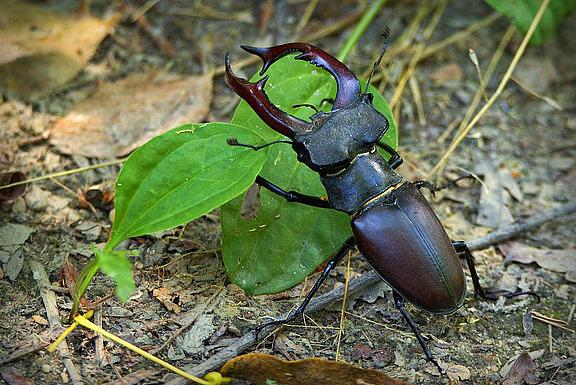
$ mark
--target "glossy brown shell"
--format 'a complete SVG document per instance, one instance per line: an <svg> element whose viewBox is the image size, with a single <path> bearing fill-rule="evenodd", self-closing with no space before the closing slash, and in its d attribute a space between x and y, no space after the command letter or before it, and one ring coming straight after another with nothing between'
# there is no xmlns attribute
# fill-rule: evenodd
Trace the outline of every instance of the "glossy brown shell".
<svg viewBox="0 0 576 385"><path fill-rule="evenodd" d="M367 208L352 220L352 228L360 251L368 262L388 284L416 306L435 314L446 314L454 311L461 306L465 296L466 287L463 270L455 250L443 227L427 201L416 187L410 183L405 183L381 201Z"/></svg>

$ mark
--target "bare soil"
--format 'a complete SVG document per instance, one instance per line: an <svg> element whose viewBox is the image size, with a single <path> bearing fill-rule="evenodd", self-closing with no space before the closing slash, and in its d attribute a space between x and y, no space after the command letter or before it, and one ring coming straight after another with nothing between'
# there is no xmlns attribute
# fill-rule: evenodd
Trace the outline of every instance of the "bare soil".
<svg viewBox="0 0 576 385"><path fill-rule="evenodd" d="M226 51L243 58L239 44L271 45L292 40L306 1L254 2L197 2L159 2L145 14L151 30L147 32L126 18L102 45L91 62L108 69L104 77L83 73L69 86L31 105L8 99L0 107L0 131L11 158L10 168L20 170L33 177L99 162L93 159L62 154L44 140L31 140L49 129L54 120L67 112L74 101L84 97L95 82L107 82L150 67L167 68L177 73L197 75L222 65ZM219 255L220 233L218 211L180 228L129 241L126 247L140 251L133 259L138 289L126 304L112 297L101 303L102 327L149 351L159 347L196 312L195 324L158 355L180 367L204 360L267 319L283 313L301 301L317 274L285 293L250 298L227 281ZM483 285L514 290L518 287L538 291L542 301L520 298L492 303L476 299L470 290L464 306L450 316L433 316L409 307L437 359L461 373L463 384L494 384L503 381L500 372L507 362L523 352L533 352L535 367L530 384L576 384L575 282L567 280L565 274L544 269L535 264L504 264L499 249L492 248L474 253ZM572 16L545 45L529 47L517 77L537 79L538 94L552 98L562 107L560 111L513 82L451 157L445 174L449 178L487 166L486 174L496 175L500 169L512 176L522 195L507 204L513 218L519 219L575 199L576 91L575 79L576 19ZM61 282L65 257L80 271L92 255L91 245L105 243L110 225L109 209L82 209L77 190L111 185L120 167L115 166L31 184L23 198L1 204L0 226L14 222L35 230L23 246L24 267L15 280L0 277L0 360L22 349L22 342L47 338L46 311L28 262L35 259L44 265L54 286ZM407 161L399 170L408 179L421 179L436 163L450 142L439 140L446 128L463 116L478 86L478 76L468 57L468 49L473 48L484 70L509 24L503 18L419 62L414 75L420 90L425 124L420 123L414 93L407 87L403 95L400 119L400 152ZM394 306L389 289L383 284L349 301L338 358L415 384L446 383L428 362ZM170 375L153 364L115 344L104 342L102 362L96 362L97 338L92 332L78 328L68 339L74 363L88 384L108 383L137 372L142 374L141 384L163 384ZM339 307L307 315L304 323L288 326L263 340L254 350L289 359L312 357L335 359L340 313ZM482 186L471 182L429 198L454 239L475 239L491 230L476 224ZM383 9L346 62L359 75L369 69L382 43L379 34L386 24L392 29L391 46L412 21L420 4L393 2ZM0 374L11 367L34 383L56 384L70 381L60 357L42 349L0 367ZM439 42L493 12L482 2L450 2L428 44ZM516 238L520 242L544 249L576 249L576 218L572 216ZM322 0L304 29L301 39L358 10L356 1L347 0L336 6ZM216 77L209 121L228 121L238 100L220 76ZM390 100L401 71L411 57L405 52L392 62L384 95ZM510 42L487 90L491 94L521 40L518 33ZM89 289L89 299L103 298L115 292L111 280L99 274ZM354 26L314 42L335 55ZM524 317L529 309L567 322L567 330ZM64 322L72 301L68 294L56 292L60 315ZM344 281L346 267L338 267L322 291L330 290ZM177 51L170 58L150 36L163 36ZM359 255L352 257L352 276L370 269ZM91 12L97 16L111 9L111 1L93 1ZM456 65L462 73L460 78L441 73L445 65ZM55 199L64 200L64 208L54 209ZM265 14L268 3L273 4L269 20ZM243 70L249 75L258 69L253 66ZM129 0L132 10L143 4ZM185 9L200 17L185 16Z"/></svg>

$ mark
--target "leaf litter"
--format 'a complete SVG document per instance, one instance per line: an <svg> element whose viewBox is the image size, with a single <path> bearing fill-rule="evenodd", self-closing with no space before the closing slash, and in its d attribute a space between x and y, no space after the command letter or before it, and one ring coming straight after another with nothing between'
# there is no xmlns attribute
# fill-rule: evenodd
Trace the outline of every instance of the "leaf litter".
<svg viewBox="0 0 576 385"><path fill-rule="evenodd" d="M573 158L574 119L567 113L552 113L536 104L528 105L526 99L512 89L505 99L518 115L506 114L495 108L491 117L496 123L489 127L482 127L482 133L466 142L462 156L453 160L458 167L469 168L475 159L470 153L495 156L495 164L516 164L510 170L521 170L523 177L517 180L526 196L527 182L534 183L536 193L548 189L534 202L531 197L520 203L511 199L507 206L515 218L571 198L574 184L565 179L569 161L551 168L549 158ZM546 325L534 324L531 339L524 338L519 311L507 315L488 311L469 294L464 307L449 317L430 317L415 310L413 314L429 341L435 353L446 362L467 365L472 378L465 383L498 383L501 363L518 352L536 349L548 345ZM373 320L385 322L390 329L359 321L347 322L343 353L345 360L357 341L369 341L377 348L391 347L399 365L383 368L404 380L420 384L439 382L437 377L430 377L424 369L425 362L418 347L394 309L389 293L383 297L376 296L374 304L354 303L354 310ZM168 247L163 259L179 259L182 269L166 274L155 273L156 266L137 271L137 277L143 282L171 279L182 283L198 302L203 301L201 293L218 281L223 271L213 252L201 260L194 255L181 258L187 251L203 252L219 248L217 223L212 215L189 225L182 232L183 238L196 246L185 252L174 245L180 229L165 237ZM69 251L86 246L87 240L80 233L71 238L72 228L53 220L59 213L50 210L36 211L20 204L25 200L21 199L1 204L3 223L18 221L36 229L35 242L25 242L28 252L48 265L52 274L61 267L55 262ZM125 304L110 301L102 305L104 309L119 307L133 310L126 314L105 312L104 322L148 346L158 346L166 340L165 335L175 328L166 316L166 307L142 289ZM3 356L15 347L11 342L32 336L46 334L39 324L30 322L30 314L44 314L42 306L29 300L37 294L26 264L14 284L6 279L0 280L1 296L12 300L2 310L2 322L11 328L0 330L0 350ZM421 170L429 169L436 153L429 148L439 129L448 125L453 114L460 106L437 89L430 90L425 78L419 80L430 125L422 129L405 114L402 121L401 150L417 154L414 161ZM241 337L265 316L274 316L297 300L283 302L261 297L247 298L242 293L235 296L227 295L227 306L235 312L215 311L214 327L230 325L224 337ZM533 266L510 264L503 268L516 278L521 272L539 280L544 302L535 306L543 313L569 320L573 297L562 299L552 291L564 284L568 273L558 273ZM545 373L543 380L572 383L575 356L573 337L555 329L552 336L554 352L544 351L547 366L535 361L537 368ZM434 206L441 218L462 219L456 226L459 240L473 238L476 231L486 231L470 224L477 210L478 187L461 190L463 199L456 201L436 200ZM574 249L572 221L565 224L548 226L527 235L531 244L543 248ZM14 362L19 371L38 381L40 377L60 382L61 363L52 356L37 354ZM330 329L305 328L301 339L291 338L293 342L307 348L305 355L333 355ZM76 350L73 359L91 379L107 380L115 376L111 368L99 369L92 361L92 344L89 338L77 332L72 340L88 341ZM17 161L28 159L28 167L15 168L33 176L46 172L43 160L47 145L42 144L17 148ZM478 86L470 78L465 56L452 49L430 58L436 68L444 62L459 62L464 72L463 99L467 91ZM476 252L481 280L491 285L492 272L501 270L499 255L489 252ZM562 67L563 57L549 47L542 47L554 60L561 78L558 84L559 100L571 102L565 86L571 67ZM126 380L135 370L133 357L108 344L108 349L118 361L117 367ZM490 28L467 41L462 47L479 43L485 49L492 50L495 30ZM96 180L84 185L84 178L67 178L62 181L74 191L100 181L106 175L94 173ZM233 104L227 90L216 95L214 115L219 121L223 105ZM337 322L333 312L309 314L320 325L334 326ZM97 295L112 293L113 289L108 281L100 277L90 291ZM148 237L140 237L127 243L128 247L146 249L154 242ZM351 61L358 70L372 49L367 44ZM37 185L54 196L66 197L65 191L49 182ZM31 127L40 113L31 109L29 113L13 112ZM221 25L215 39L222 49L236 46L239 40L224 41ZM212 38L209 21L201 24L207 28L187 36L198 36L200 41ZM241 43L252 43L256 38L249 29L243 31ZM394 10L400 12L405 8L407 20L413 16L413 6L397 5ZM202 52L221 65L221 52ZM127 56L133 53L113 41L112 48ZM63 317L69 297L58 295ZM94 213L82 210L77 213L84 219L95 220ZM216 269L204 274L201 265L212 261ZM319 43L324 48L339 46L339 41L329 40ZM40 369L47 359L53 367L52 373L45 373ZM425 62L417 69L424 77L431 69ZM74 254L71 261L81 267L86 259ZM355 272L367 269L363 263L352 261ZM41 133L43 126L32 129L22 128L25 133ZM269 352L272 345L266 340L258 349ZM195 359L182 353L178 365ZM358 365L373 366L370 359L359 358ZM551 156L532 153L534 148L552 152ZM159 20L165 16L158 8L150 10ZM69 156L61 155L62 169L68 166ZM199 359L212 355L213 351L205 347ZM151 373L140 381L161 381ZM401 18L389 18L401 28ZM449 351L440 341L440 337L451 345ZM122 67L116 76L124 76L126 67ZM298 7L303 4L289 2L288 7ZM342 279L341 274L337 273L329 280ZM566 144L567 149L555 149L558 144ZM456 8L458 19L464 13ZM179 27L191 23L179 21ZM178 40L178 48L187 43ZM105 231L98 240L105 241Z"/></svg>
<svg viewBox="0 0 576 385"><path fill-rule="evenodd" d="M0 0L0 29L0 89L8 94L24 100L37 100L61 86L78 74L93 56L103 39L113 31L120 19L116 14L104 20L89 16L60 14L45 8L19 1Z"/></svg>
<svg viewBox="0 0 576 385"><path fill-rule="evenodd" d="M102 84L88 98L77 103L67 115L57 121L50 131L50 143L56 146L62 153L80 155L95 158L113 158L126 155L151 139L175 127L188 123L202 122L208 114L212 97L212 76L210 72L200 76L184 76L157 70L153 70L145 73L129 75L125 78L114 82Z"/></svg>

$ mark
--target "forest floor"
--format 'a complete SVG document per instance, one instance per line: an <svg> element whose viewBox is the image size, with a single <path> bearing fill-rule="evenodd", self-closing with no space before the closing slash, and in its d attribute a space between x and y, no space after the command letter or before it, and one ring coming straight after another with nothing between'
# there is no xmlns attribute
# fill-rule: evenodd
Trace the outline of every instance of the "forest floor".
<svg viewBox="0 0 576 385"><path fill-rule="evenodd" d="M180 84L193 84L199 91L184 117L198 121L229 121L239 98L226 86L221 69L227 51L239 62L247 57L238 45L268 46L295 40L310 41L335 56L351 32L365 1L345 0L336 8L321 0L309 19L299 25L308 3L303 1L190 2L177 0L140 8L142 2L130 1L120 10L110 1L92 1L90 12L92 16L123 15L112 33L99 43L92 58L72 81L44 95L27 93L21 101L9 94L0 106L0 169L21 171L31 178L123 158L141 138L130 141L102 133L69 133L59 137L51 130L85 99L101 97L96 91L136 73L180 74L174 87L152 89L152 104L134 121L167 124L171 118L157 117L161 110L172 108ZM463 183L428 198L453 239L479 239L497 227L573 201L576 188L576 38L576 17L567 18L554 37L540 46L529 46L504 93L449 158L443 177L450 179L469 172L479 176L481 183ZM465 305L449 316L436 316L408 307L438 360L452 371L455 383L500 384L512 362L522 353L529 353L535 365L525 383L576 384L576 326L574 320L576 301L576 216L568 216L517 236L513 241L474 252L481 282L489 288L534 290L542 297L539 303L526 296L493 303L474 297L470 277ZM268 318L283 314L301 301L319 272L295 287L280 294L249 297L227 280L220 256L219 210L177 229L129 240L124 246L139 252L132 259L137 289L125 304L115 298L112 280L99 273L88 289L89 300L103 299L95 319L107 330L149 351L159 348L184 325L193 324L157 354L180 368L201 362L233 343ZM72 268L79 271L93 255L92 246L102 246L109 236L112 187L121 165L117 164L30 183L23 196L0 205L0 362L37 344L28 355L0 364L0 375L8 384L55 384L73 382L61 356L45 352L46 342L55 338L40 291L47 291L38 278L44 268L56 298L57 318L65 320L73 302L62 281ZM479 87L478 74L467 53L473 49L484 72L510 24L482 2L448 2L429 38L424 32L437 9L428 2L392 2L382 9L345 63L357 74L369 72L382 46L381 32L386 24L392 31L389 51L374 83L390 102L404 73L417 51L454 37L454 42L421 57L395 108L399 129L399 150L406 162L398 171L408 180L424 180L445 151ZM428 362L395 306L389 289L383 282L348 298L338 359L414 384L447 383ZM143 358L80 327L67 339L71 361L86 383L162 384L174 376ZM248 349L290 360L316 357L335 359L341 311L339 303L276 331ZM485 85L488 96L495 90L523 37L517 32L509 38L491 80ZM127 109L143 101L133 97L148 81L135 81L131 85L115 88L115 102ZM122 119L120 110L109 111L97 99L92 109L111 125ZM333 272L321 292L341 286L346 278L344 263ZM352 278L371 269L356 251L351 262ZM236 72L247 77L259 69L257 62ZM84 145L96 148L97 155L73 153ZM461 36L457 34L484 20L486 25ZM411 28L417 32L400 44L400 36ZM520 263L527 255L536 256L533 263ZM537 313L558 320L542 322ZM63 2L43 1L44 6Z"/></svg>

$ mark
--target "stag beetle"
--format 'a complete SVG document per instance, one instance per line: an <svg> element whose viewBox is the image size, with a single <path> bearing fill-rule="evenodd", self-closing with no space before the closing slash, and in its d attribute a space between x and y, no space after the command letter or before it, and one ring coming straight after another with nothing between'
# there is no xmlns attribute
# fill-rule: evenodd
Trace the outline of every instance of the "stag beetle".
<svg viewBox="0 0 576 385"><path fill-rule="evenodd" d="M392 147L380 142L389 125L387 118L373 107L371 94L362 91L358 79L343 63L315 46L306 43L296 42L266 48L241 46L244 50L261 58L263 62L262 76L275 61L293 52L299 53L294 59L307 61L329 72L336 80L337 90L331 111L314 113L308 122L288 114L271 103L264 91L267 76L254 83L236 76L231 69L229 54L226 55L226 81L235 93L245 100L264 122L276 131L287 137L291 141L278 141L259 146L239 143L232 137L227 143L257 150L273 143L289 142L296 153L299 161L318 173L327 193L327 199L285 190L258 175L255 183L291 202L342 211L350 215L353 234L330 259L321 275L301 305L285 319L273 321L260 326L257 331L273 324L282 324L292 321L302 313L325 279L354 245L380 276L392 289L395 305L415 335L427 358L442 372L406 309L405 300L425 311L440 315L452 313L464 303L466 283L459 255L465 256L476 294L484 299L494 299L501 295L508 297L534 293L486 292L480 284L471 252L464 241L451 241L442 225L420 190L423 186L435 190L435 186L426 181L408 182L394 171L404 160ZM380 147L392 156L387 162L375 148ZM385 49L374 67L378 65Z"/></svg>

